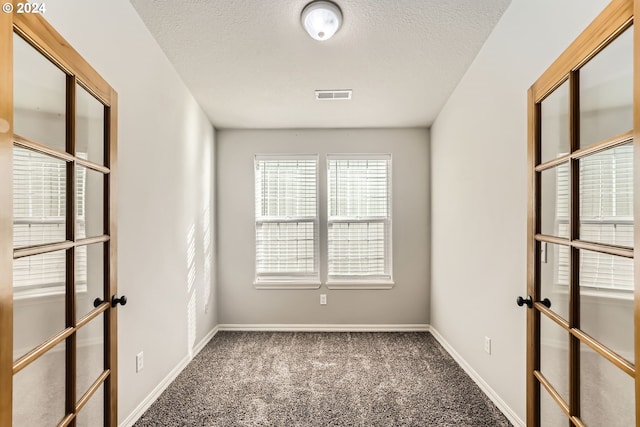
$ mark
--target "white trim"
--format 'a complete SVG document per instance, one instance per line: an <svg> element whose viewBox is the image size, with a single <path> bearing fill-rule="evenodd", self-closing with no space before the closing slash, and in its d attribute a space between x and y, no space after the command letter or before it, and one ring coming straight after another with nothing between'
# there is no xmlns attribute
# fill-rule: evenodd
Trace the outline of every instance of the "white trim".
<svg viewBox="0 0 640 427"><path fill-rule="evenodd" d="M328 153L325 160L326 166L326 174L325 185L327 211L325 235L326 249L326 267L330 271L329 248L329 230L333 224L346 223L381 223L384 225L385 241L384 265L385 272L384 276L389 278L386 282L391 283L392 286L386 288L378 286L368 287L343 287L343 289L391 289L393 286L393 231L393 176L392 161L393 157L391 153L364 154L338 153L339 154ZM381 160L387 162L387 216L383 217L353 217L331 216L331 186L330 181L331 177L330 168L330 164L332 160L336 161L345 160ZM367 282L367 277L350 279L350 276L328 274L328 286L332 281L333 283L353 280ZM339 289L330 287L328 289Z"/></svg>
<svg viewBox="0 0 640 427"><path fill-rule="evenodd" d="M395 285L393 281L364 281L365 279L360 280L362 281L350 280L335 280L327 281L326 284L327 288L333 290L355 290L353 289L362 290L386 290L393 289Z"/></svg>
<svg viewBox="0 0 640 427"><path fill-rule="evenodd" d="M581 300L597 300L598 304L606 303L606 304L627 306L629 303L633 304L634 298L634 289L617 289L597 288L583 287L580 288L580 294Z"/></svg>
<svg viewBox="0 0 640 427"><path fill-rule="evenodd" d="M286 153L282 154L254 154L254 161L271 160L319 160L319 154L312 154L290 153Z"/></svg>
<svg viewBox="0 0 640 427"><path fill-rule="evenodd" d="M326 153L327 165L328 170L328 160L332 159L345 160L390 160L392 156L391 152L386 153Z"/></svg>
<svg viewBox="0 0 640 427"><path fill-rule="evenodd" d="M396 325L386 324L310 324L220 324L218 327L220 331L262 331L285 332L429 332L429 324L400 324Z"/></svg>
<svg viewBox="0 0 640 427"><path fill-rule="evenodd" d="M434 327L430 326L429 331L440 344L462 368L498 408L513 425L517 427L525 427L525 423L489 385L484 380L471 366L445 339Z"/></svg>
<svg viewBox="0 0 640 427"><path fill-rule="evenodd" d="M283 282L295 281L300 279L304 281L314 283L318 282L318 287L309 287L305 283L300 287L290 289L315 289L319 288L320 272L320 226L319 222L320 214L319 180L320 174L319 168L320 162L318 154L293 154L287 155L279 154L275 155L265 154L254 154L254 161L254 264L254 284L257 289L288 289L277 287ZM315 216L311 217L304 216L300 217L266 217L258 216L258 210L256 194L258 190L257 180L258 176L258 163L267 161L315 161L315 186L316 208ZM282 223L312 223L314 230L314 271L302 274L297 273L281 275L274 275L270 273L258 273L258 259L257 255L258 245L257 236L259 224ZM269 282L276 283L275 287L269 286ZM266 286L262 285L266 282Z"/></svg>
<svg viewBox="0 0 640 427"><path fill-rule="evenodd" d="M186 355L151 392L119 425L119 427L131 427L160 396L166 389L189 364L197 355L217 333L220 329L216 325L193 349L193 356Z"/></svg>
<svg viewBox="0 0 640 427"><path fill-rule="evenodd" d="M47 298L57 296L65 296L66 288L64 283L58 283L60 284L38 286L32 289L21 289L23 286L14 287L14 301L42 298ZM80 286L76 282L75 294L87 294L87 286L86 282ZM29 288L29 286L25 286L23 287Z"/></svg>
<svg viewBox="0 0 640 427"><path fill-rule="evenodd" d="M260 282L254 282L254 288L260 290L313 290L318 289L322 286L320 282L316 282L305 284L300 282L296 283L290 283L282 281L271 282L271 283L262 281Z"/></svg>
<svg viewBox="0 0 640 427"><path fill-rule="evenodd" d="M194 357L200 353L200 352L218 332L220 328L216 325L202 340L193 347L193 357Z"/></svg>
<svg viewBox="0 0 640 427"><path fill-rule="evenodd" d="M627 306L627 304L634 301L634 290L629 289L598 288L586 286L580 286L580 297L586 300L591 300L596 299L599 304L609 304ZM554 282L552 291L554 295L558 295L569 298L568 285Z"/></svg>

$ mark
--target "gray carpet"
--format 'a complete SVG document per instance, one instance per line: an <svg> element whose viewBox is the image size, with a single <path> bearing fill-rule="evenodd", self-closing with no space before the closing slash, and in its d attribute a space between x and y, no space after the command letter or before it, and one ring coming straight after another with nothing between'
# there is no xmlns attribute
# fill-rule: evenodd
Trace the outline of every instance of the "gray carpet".
<svg viewBox="0 0 640 427"><path fill-rule="evenodd" d="M508 426L512 425L429 333L369 333L219 332L136 423L135 427L160 426L482 426Z"/></svg>

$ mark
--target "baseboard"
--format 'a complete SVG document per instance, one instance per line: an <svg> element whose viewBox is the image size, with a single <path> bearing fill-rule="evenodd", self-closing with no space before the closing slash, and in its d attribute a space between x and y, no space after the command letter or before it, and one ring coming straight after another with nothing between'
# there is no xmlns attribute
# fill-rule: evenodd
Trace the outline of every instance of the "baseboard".
<svg viewBox="0 0 640 427"><path fill-rule="evenodd" d="M463 369L474 381L479 387L500 410L514 426L521 427L525 427L525 423L484 380L448 342L444 338L436 329L431 326L430 325L429 330L434 337L442 346Z"/></svg>
<svg viewBox="0 0 640 427"><path fill-rule="evenodd" d="M429 324L404 324L390 325L374 324L370 325L362 324L220 324L218 327L220 331L262 331L285 332L429 332Z"/></svg>
<svg viewBox="0 0 640 427"><path fill-rule="evenodd" d="M193 350L193 353L194 357L206 346L217 333L219 331L219 327L215 326L200 342L196 344Z"/></svg>
<svg viewBox="0 0 640 427"><path fill-rule="evenodd" d="M219 330L219 326L216 326L193 348L193 356L186 355L167 375L152 391L134 410L127 418L120 423L120 427L131 427L158 398L192 360L206 345L216 334Z"/></svg>

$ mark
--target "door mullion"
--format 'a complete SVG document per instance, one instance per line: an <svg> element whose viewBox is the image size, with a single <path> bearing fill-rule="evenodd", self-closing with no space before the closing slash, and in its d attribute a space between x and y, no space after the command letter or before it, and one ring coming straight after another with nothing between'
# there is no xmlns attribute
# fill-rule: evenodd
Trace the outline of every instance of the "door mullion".
<svg viewBox="0 0 640 427"><path fill-rule="evenodd" d="M535 167L539 164L541 156L541 104L535 101L532 90L528 91L528 183L529 213L527 221L528 232L527 237L528 242L527 271L527 295L531 295L536 301L539 297L540 291L540 262L540 242L535 240L535 235L539 234L541 230L540 204L541 200L541 173L535 171ZM528 344L526 356L527 372L526 380L527 394L527 425L534 427L540 427L540 385L535 376L535 372L540 370L540 347L539 349L540 314L538 310L534 308L527 311L527 340Z"/></svg>
<svg viewBox="0 0 640 427"><path fill-rule="evenodd" d="M569 404L571 417L580 417L580 342L574 335L570 333L569 352ZM579 288L580 254L579 249L572 245L570 249L569 310L569 328L580 328L580 295ZM569 77L569 116L570 148L571 154L580 148L579 71L572 71ZM579 159L572 159L569 166L570 180L570 226L569 237L572 242L580 239Z"/></svg>
<svg viewBox="0 0 640 427"><path fill-rule="evenodd" d="M75 331L66 339L66 387L65 406L67 415L75 413L76 391L77 335ZM66 276L65 296L66 327L75 328L75 262L76 248L72 247L66 251ZM65 218L66 224L66 239L75 243L76 235L75 225L76 197L76 166L74 161L68 161L67 170L66 214ZM76 108L75 97L76 79L72 76L67 76L66 86L66 152L75 156L75 118ZM74 417L68 425L75 427L76 422Z"/></svg>
<svg viewBox="0 0 640 427"><path fill-rule="evenodd" d="M534 345L530 347L531 367L530 373L533 390L533 404L535 408L533 420L533 426L540 427L540 401L541 385L534 376L535 371L539 372L541 368L540 339L540 328L541 316L540 311L534 308L528 311L528 321L531 326L531 334ZM535 147L533 155L534 167L541 163L542 155L542 125L541 121L542 113L542 107L541 103L535 103L534 112L535 121L534 134L534 143ZM534 267L534 275L531 293L534 302L541 299L541 242L534 240L534 253L533 257ZM535 214L534 219L535 233L538 234L542 233L542 215L541 211L542 201L542 173L535 173Z"/></svg>

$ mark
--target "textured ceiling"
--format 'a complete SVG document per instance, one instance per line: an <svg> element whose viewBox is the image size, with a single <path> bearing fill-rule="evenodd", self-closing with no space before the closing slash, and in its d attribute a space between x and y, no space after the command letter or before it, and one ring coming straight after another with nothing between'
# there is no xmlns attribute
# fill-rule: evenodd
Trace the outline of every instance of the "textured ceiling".
<svg viewBox="0 0 640 427"><path fill-rule="evenodd" d="M343 26L332 39L322 42L311 39L300 25L300 13L309 0L130 0L216 128L294 128L423 127L431 124L510 2L510 0L337 0L344 16ZM314 91L318 89L353 89L352 101L315 101Z"/></svg>

